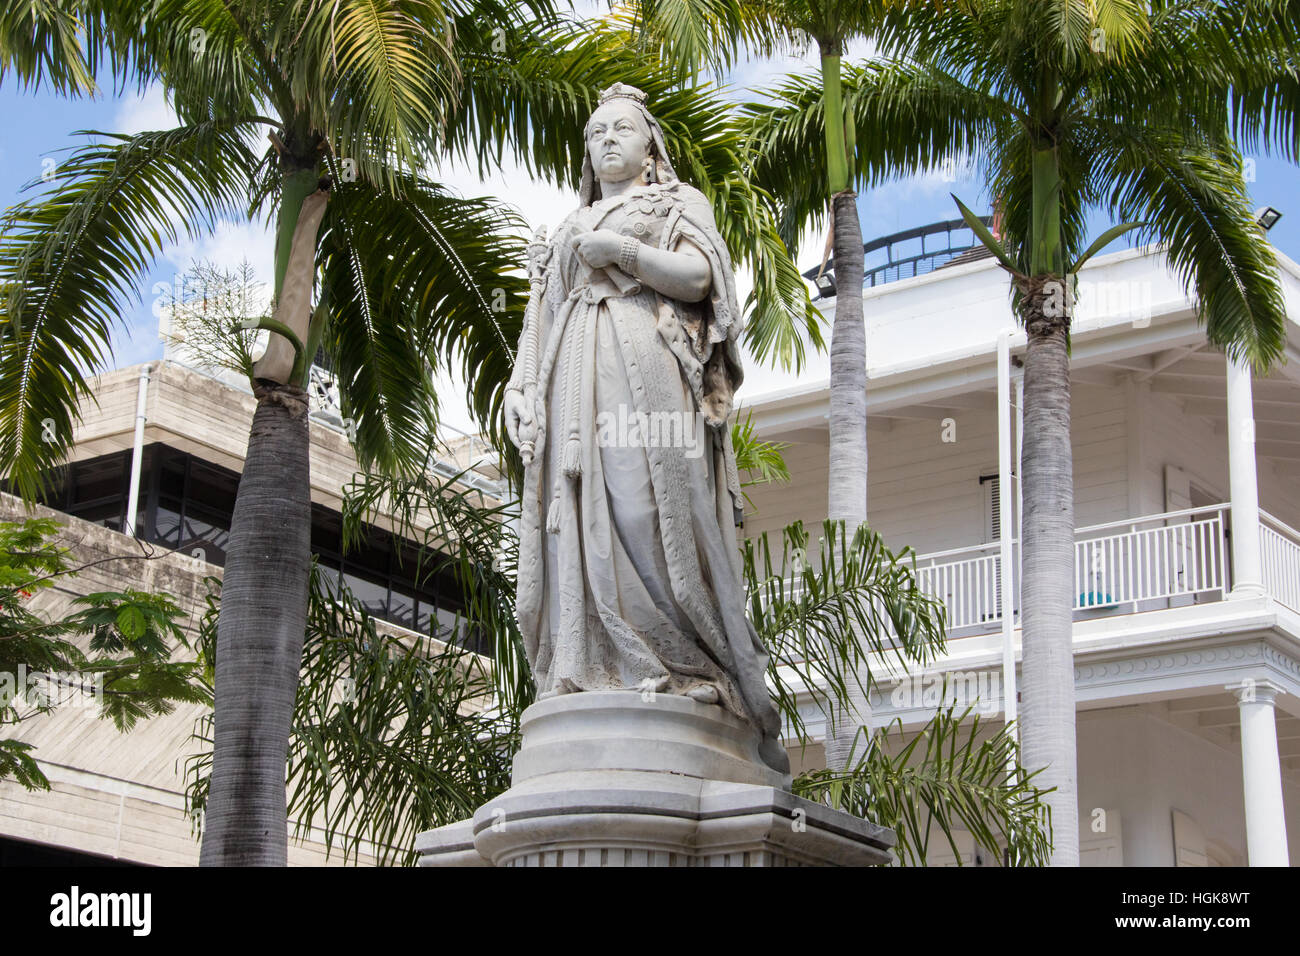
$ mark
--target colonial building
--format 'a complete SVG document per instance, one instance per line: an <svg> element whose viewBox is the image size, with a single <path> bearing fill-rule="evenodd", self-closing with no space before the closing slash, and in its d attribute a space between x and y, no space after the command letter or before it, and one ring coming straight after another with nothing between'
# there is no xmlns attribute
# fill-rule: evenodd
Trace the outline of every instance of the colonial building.
<svg viewBox="0 0 1300 956"><path fill-rule="evenodd" d="M1283 865L1300 859L1300 513L1300 266L1280 255L1289 315L1287 355L1267 377L1258 377L1208 344L1188 296L1158 249L1118 251L1092 260L1080 273L1072 340L1073 453L1076 525L1074 634L1081 849L1084 865ZM868 372L869 522L893 547L913 546L921 585L946 603L950 625L947 654L925 674L902 675L878 661L871 721L918 727L934 713L943 674L961 698L996 720L1015 713L1014 660L1019 658L1019 359L1025 340L1011 313L1009 281L957 221L916 229L867 244L865 311ZM747 532L773 531L798 518L815 527L827 513L829 363L822 355L796 385L741 394L762 438L788 442L789 485L752 487ZM834 316L833 278L822 278L821 307ZM968 844L967 863L989 858Z"/></svg>

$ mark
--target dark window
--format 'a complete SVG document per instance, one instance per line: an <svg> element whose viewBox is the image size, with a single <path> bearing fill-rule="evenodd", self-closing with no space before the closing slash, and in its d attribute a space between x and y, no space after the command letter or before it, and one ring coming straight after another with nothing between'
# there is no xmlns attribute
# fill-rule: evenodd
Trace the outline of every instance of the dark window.
<svg viewBox="0 0 1300 956"><path fill-rule="evenodd" d="M213 513L203 507L188 503L187 512L183 526L179 550L192 554L201 551L200 557L207 562L224 566L229 535L228 522L224 516Z"/></svg>
<svg viewBox="0 0 1300 956"><path fill-rule="evenodd" d="M455 581L450 570L439 567L440 554L423 553L409 541L395 541L391 534L371 528L365 541L345 550L341 538L341 514L313 503L311 542L320 566L329 573L327 580L337 581L340 575L356 598L375 617L434 636L472 646L463 624L456 621ZM136 526L138 536L152 543L193 555L201 550L203 560L224 567L239 474L156 442L143 449L140 490ZM130 451L71 464L60 471L43 504L120 531L129 494Z"/></svg>
<svg viewBox="0 0 1300 956"><path fill-rule="evenodd" d="M395 582L389 597L389 606L388 611L389 619L402 626L413 629L416 625L415 611L416 599L409 593L399 587Z"/></svg>
<svg viewBox="0 0 1300 956"><path fill-rule="evenodd" d="M388 591L387 582L374 580L351 573L345 567L343 581L354 597L372 615L385 620L388 616Z"/></svg>
<svg viewBox="0 0 1300 956"><path fill-rule="evenodd" d="M182 499L165 498L153 509L152 526L146 535L148 540L172 549L178 549L180 542L180 530Z"/></svg>
<svg viewBox="0 0 1300 956"><path fill-rule="evenodd" d="M338 566L337 562L342 550L341 535L341 515L313 503L312 508L312 550L319 555L331 555L334 559L334 567Z"/></svg>
<svg viewBox="0 0 1300 956"><path fill-rule="evenodd" d="M48 845L10 837L0 836L0 867L139 867L144 865L132 861L108 857L71 848Z"/></svg>
<svg viewBox="0 0 1300 956"><path fill-rule="evenodd" d="M90 461L73 463L58 470L41 501L45 505L94 523L122 531L130 458L129 452L104 456Z"/></svg>

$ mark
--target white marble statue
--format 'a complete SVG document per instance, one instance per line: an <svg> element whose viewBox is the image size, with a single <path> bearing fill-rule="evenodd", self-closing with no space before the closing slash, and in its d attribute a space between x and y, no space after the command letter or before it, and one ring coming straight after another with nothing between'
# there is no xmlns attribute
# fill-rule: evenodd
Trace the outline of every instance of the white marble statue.
<svg viewBox="0 0 1300 956"><path fill-rule="evenodd" d="M741 320L730 259L705 196L677 178L642 91L617 83L604 92L588 122L580 204L547 241L530 245L531 296L505 406L507 432L525 460L517 602L519 620L540 699L568 693L617 689L678 695L727 709L755 728L764 763L788 774L788 758L779 741L779 719L764 681L767 653L746 617L735 523L742 501L727 421L741 374L737 341Z"/></svg>

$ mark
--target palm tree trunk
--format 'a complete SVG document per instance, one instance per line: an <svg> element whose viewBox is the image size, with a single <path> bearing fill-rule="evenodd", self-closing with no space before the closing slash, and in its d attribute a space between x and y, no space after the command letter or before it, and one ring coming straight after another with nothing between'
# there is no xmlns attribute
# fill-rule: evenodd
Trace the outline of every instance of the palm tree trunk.
<svg viewBox="0 0 1300 956"><path fill-rule="evenodd" d="M834 198L834 252L836 295L830 355L830 388L828 512L832 519L845 521L847 534L851 535L867 518L867 466L866 357L862 289L864 267L862 237L855 192L845 191Z"/></svg>
<svg viewBox="0 0 1300 956"><path fill-rule="evenodd" d="M1022 603L1023 653L1020 717L1021 765L1030 771L1044 767L1034 783L1039 787L1056 789L1045 798L1051 809L1054 866L1078 866L1078 828L1074 672L1072 641L1074 558L1073 481L1067 309L1062 308L1064 284L1058 277L1047 276L1029 281L1025 296L1027 343L1024 370L1024 419L1022 459L1023 502Z"/></svg>
<svg viewBox="0 0 1300 956"><path fill-rule="evenodd" d="M275 377L258 379L254 390L258 400L233 516L218 624L215 676L214 751L200 865L287 865L286 761L306 627L311 552L310 439L307 396L302 381L283 373L287 363L270 359L280 337L273 333L255 374ZM303 342L307 336L317 234L326 194L316 191L317 175L312 159L286 163L277 234L275 289L277 317Z"/></svg>
<svg viewBox="0 0 1300 956"><path fill-rule="evenodd" d="M296 385L258 387L258 401L233 517L218 625L215 679L216 692L213 764L200 861L201 865L284 866L287 860L286 759L306 625L310 558L309 436L306 393Z"/></svg>
<svg viewBox="0 0 1300 956"><path fill-rule="evenodd" d="M867 468L865 336L862 293L863 271L862 237L855 192L845 190L834 197L834 251L836 298L830 357L831 371L830 389L828 514L831 519L844 521L844 534L850 536L867 520ZM851 758L863 755L862 742L854 749L859 728L865 726L870 712L868 698L857 682L849 678L846 697L835 716L833 730L825 735L827 766L833 769L844 769Z"/></svg>
<svg viewBox="0 0 1300 956"><path fill-rule="evenodd" d="M831 191L836 298L831 347L828 492L828 518L844 522L844 534L851 537L867 518L866 362L862 291L864 257L856 194L850 183L854 146L844 123L840 65L841 43L833 38L820 41L829 186ZM867 696L854 678L849 679L845 698L834 711L833 725L824 737L828 768L844 769L852 756L862 756L862 745L853 753L859 729L865 725L870 711Z"/></svg>

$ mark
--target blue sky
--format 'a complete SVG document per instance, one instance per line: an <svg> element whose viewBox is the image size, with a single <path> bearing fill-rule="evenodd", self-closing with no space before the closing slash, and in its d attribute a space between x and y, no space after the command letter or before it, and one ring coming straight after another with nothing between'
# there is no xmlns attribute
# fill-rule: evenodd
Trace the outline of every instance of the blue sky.
<svg viewBox="0 0 1300 956"><path fill-rule="evenodd" d="M59 163L62 150L86 141L72 133L83 128L125 133L169 127L172 115L158 89L114 95L111 91L96 99L67 100L46 92L22 92L15 83L0 85L0 127L7 131L0 145L0 200L6 208L23 197L23 187L39 178L49 158ZM261 223L226 223L210 238L169 247L139 290L141 300L125 309L123 326L114 337L114 365L125 366L162 355L153 308L157 283L174 283L196 257L232 268L245 256L266 280L272 249L269 235ZM958 215L948 193L954 192L975 209L986 209L987 199L976 180L961 174L951 183L932 173L865 191L859 201L864 240ZM529 183L520 170L508 170L484 183L466 170L450 168L439 171L443 181L469 195L492 195L519 204L529 222L555 224L571 208L576 198L549 187ZM1254 156L1256 176L1251 192L1256 205L1273 205L1285 214L1270 236L1280 251L1300 261L1300 205L1294 201L1300 169L1269 156ZM747 86L764 86L784 70L806 68L807 58L791 57L745 65L732 77L731 96L739 99ZM826 234L807 238L797 257L802 270L818 264ZM466 426L469 418L450 414L451 424ZM1098 216L1093 224L1094 234L1107 225Z"/></svg>

